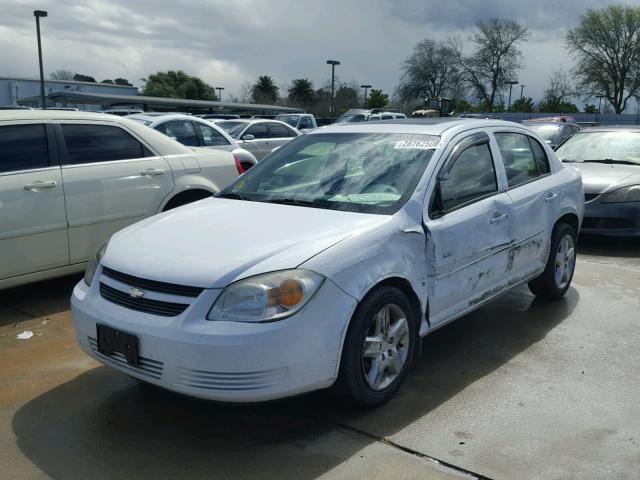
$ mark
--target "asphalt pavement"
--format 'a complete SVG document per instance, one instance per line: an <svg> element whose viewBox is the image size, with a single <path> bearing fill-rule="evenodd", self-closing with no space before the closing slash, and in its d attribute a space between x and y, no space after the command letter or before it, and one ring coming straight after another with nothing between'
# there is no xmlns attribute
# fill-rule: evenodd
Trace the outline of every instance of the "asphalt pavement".
<svg viewBox="0 0 640 480"><path fill-rule="evenodd" d="M143 385L88 358L75 343L69 311L69 295L79 276L54 280L0 292L0 477L13 479L212 478L220 479L285 478L308 479L358 478L429 479L476 478L509 479L640 479L640 241L581 238L575 278L565 299L552 303L537 301L526 287L519 287L486 306L425 338L423 353L395 398L382 408L363 412L348 406L325 391L261 405L227 405L187 398Z"/></svg>

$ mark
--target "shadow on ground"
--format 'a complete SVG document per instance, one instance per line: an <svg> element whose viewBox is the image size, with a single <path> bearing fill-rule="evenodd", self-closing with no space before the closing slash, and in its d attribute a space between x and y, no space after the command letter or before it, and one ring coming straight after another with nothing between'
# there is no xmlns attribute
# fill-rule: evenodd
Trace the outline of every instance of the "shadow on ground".
<svg viewBox="0 0 640 480"><path fill-rule="evenodd" d="M83 276L77 274L34 283L23 286L5 290L0 290L0 309L2 313L0 317L0 326L14 324L28 318L45 317L69 310L70 306L70 298L74 287Z"/></svg>
<svg viewBox="0 0 640 480"><path fill-rule="evenodd" d="M227 405L196 400L140 386L137 382L104 367L96 368L30 401L15 414L12 424L19 448L35 465L52 478L128 478L134 471L136 478L184 477L233 478L314 478L349 459L374 440L356 430L380 437L396 433L445 402L472 383L496 370L521 352L542 339L571 313L579 298L577 291L571 288L564 300L548 303L538 301L524 288L519 288L477 311L430 335L423 343L423 356L411 371L404 386L390 403L373 411L364 412L346 406L325 391L293 399L260 405ZM349 425L350 429L336 428L336 425Z"/></svg>
<svg viewBox="0 0 640 480"><path fill-rule="evenodd" d="M589 235L580 235L578 243L578 254L583 255L609 257L630 259L628 258L640 258L640 238L624 237L620 238Z"/></svg>

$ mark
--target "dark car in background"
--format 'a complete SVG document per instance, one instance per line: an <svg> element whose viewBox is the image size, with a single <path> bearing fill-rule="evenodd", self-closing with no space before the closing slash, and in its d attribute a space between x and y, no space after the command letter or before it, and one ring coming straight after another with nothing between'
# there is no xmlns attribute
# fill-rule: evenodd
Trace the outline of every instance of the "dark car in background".
<svg viewBox="0 0 640 480"><path fill-rule="evenodd" d="M530 130L535 133L554 149L555 149L568 138L580 130L580 127L574 123L556 122L524 121L522 123Z"/></svg>
<svg viewBox="0 0 640 480"><path fill-rule="evenodd" d="M585 196L585 213L581 233L616 236L640 236L640 127L629 126L585 128L564 142L555 152L564 163L569 163L582 174Z"/></svg>

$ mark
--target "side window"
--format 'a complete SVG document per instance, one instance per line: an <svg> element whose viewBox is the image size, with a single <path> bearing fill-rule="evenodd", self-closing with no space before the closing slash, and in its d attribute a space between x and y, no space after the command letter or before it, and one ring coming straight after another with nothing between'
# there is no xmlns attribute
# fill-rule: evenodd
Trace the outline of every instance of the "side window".
<svg viewBox="0 0 640 480"><path fill-rule="evenodd" d="M381 117L382 120L386 120L393 119L394 117L390 115L385 115Z"/></svg>
<svg viewBox="0 0 640 480"><path fill-rule="evenodd" d="M550 169L548 159L544 150L542 146L534 138L528 137L533 152L539 175L544 175L550 173Z"/></svg>
<svg viewBox="0 0 640 480"><path fill-rule="evenodd" d="M439 176L441 202L443 211L447 211L481 198L498 191L495 169L488 142L466 148L457 158L452 166Z"/></svg>
<svg viewBox="0 0 640 480"><path fill-rule="evenodd" d="M154 128L158 131L186 146L197 146L199 145L196 133L191 121L187 120L175 120L162 123Z"/></svg>
<svg viewBox="0 0 640 480"><path fill-rule="evenodd" d="M226 146L230 144L225 138L225 137L213 128L204 124L195 122L194 124L196 128L202 136L204 146Z"/></svg>
<svg viewBox="0 0 640 480"><path fill-rule="evenodd" d="M61 124L67 150L68 164L77 164L148 157L154 155L128 133L119 127L113 126L89 124Z"/></svg>
<svg viewBox="0 0 640 480"><path fill-rule="evenodd" d="M495 137L500 150L506 172L509 187L513 187L527 182L539 176L537 163L530 143L527 135L516 133L496 133Z"/></svg>
<svg viewBox="0 0 640 480"><path fill-rule="evenodd" d="M28 170L49 167L47 140L45 126L41 124L29 124L27 125L9 125L0 127L0 173L24 170Z"/></svg>
<svg viewBox="0 0 640 480"><path fill-rule="evenodd" d="M275 123L270 123L269 126L270 134L270 138L288 138L296 136L293 131L287 127L283 125Z"/></svg>
<svg viewBox="0 0 640 480"><path fill-rule="evenodd" d="M310 117L302 117L298 126L298 128L303 129L309 129L313 128L313 125Z"/></svg>
<svg viewBox="0 0 640 480"><path fill-rule="evenodd" d="M245 133L245 135L249 134L254 136L255 139L263 139L268 138L268 132L267 127L265 123L257 123L249 127L249 128Z"/></svg>

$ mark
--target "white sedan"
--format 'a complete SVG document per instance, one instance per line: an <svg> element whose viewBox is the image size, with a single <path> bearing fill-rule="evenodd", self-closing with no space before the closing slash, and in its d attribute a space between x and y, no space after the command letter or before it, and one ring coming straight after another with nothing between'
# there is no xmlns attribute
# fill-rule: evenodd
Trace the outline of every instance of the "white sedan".
<svg viewBox="0 0 640 480"><path fill-rule="evenodd" d="M569 288L575 265L575 246L584 208L580 174L562 164L547 145L523 126L508 122L447 119L403 123L337 125L313 131L286 144L214 198L148 219L114 235L101 249L72 296L72 310L78 343L88 354L107 365L146 382L189 395L225 401L252 402L289 396L338 384L358 405L373 406L388 400L400 386L421 337L480 306L516 285L528 282L533 293L544 298L561 298Z"/></svg>
<svg viewBox="0 0 640 480"><path fill-rule="evenodd" d="M116 231L146 217L217 193L238 177L241 167L228 152L210 151L197 153L142 124L111 115L91 113L43 110L19 111L0 111L0 289L84 270L89 259L101 243Z"/></svg>

